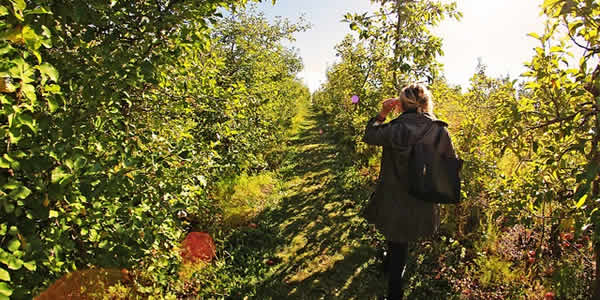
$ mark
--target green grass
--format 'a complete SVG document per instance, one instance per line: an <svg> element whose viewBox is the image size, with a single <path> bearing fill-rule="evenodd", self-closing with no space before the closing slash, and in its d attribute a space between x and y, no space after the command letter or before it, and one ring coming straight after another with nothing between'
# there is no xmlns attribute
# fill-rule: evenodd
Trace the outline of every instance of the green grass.
<svg viewBox="0 0 600 300"><path fill-rule="evenodd" d="M285 193L276 206L259 216L265 226L274 230L277 242L269 249L275 263L255 286L245 288L254 299L374 299L384 290L385 280L379 270L379 263L376 257L377 250L370 245L374 240L368 235L368 228L358 213L360 206L365 199L367 192L359 189L348 190L341 185L344 180L344 169L351 167L351 163L340 152L330 132L319 133L324 126L325 121L310 115L300 124L295 135L291 140L287 158L279 171L285 182L284 187Z"/></svg>
<svg viewBox="0 0 600 300"><path fill-rule="evenodd" d="M243 199L269 198L258 214L249 219L258 224L257 228L240 227L223 241L217 262L197 273L191 282L202 283L202 288L194 289L200 299L300 299L375 299L384 294L387 284L378 254L383 243L382 236L373 230L359 214L370 192L372 177L363 175L349 156L349 151L338 144L336 134L327 130L327 120L306 109L295 120L289 141L285 146L285 157L276 173L267 173L268 177L254 176L238 181L230 197L243 207L253 207ZM424 255L422 246L412 247L407 273L408 289L408 299L451 299L452 290L447 280L434 279L433 269L439 264L437 258L440 252L428 247ZM276 185L270 196L266 196L264 186Z"/></svg>
<svg viewBox="0 0 600 300"><path fill-rule="evenodd" d="M352 170L352 164L336 145L333 133L329 132L319 133L326 121L313 115L307 107L303 107L292 123L289 141L284 145L285 157L278 171L274 173L265 173L255 176L242 176L234 181L224 182L216 193L222 200L229 224L240 226L220 243L219 259L214 263L186 277L180 286L202 286L187 288L187 297L206 299L317 299L375 299L383 292L386 285L374 245L380 238L372 232L358 213L369 192L359 186L349 188L345 183L349 174L344 170ZM257 229L242 225L250 222L257 223Z"/></svg>
<svg viewBox="0 0 600 300"><path fill-rule="evenodd" d="M260 174L252 176L244 174L234 179L229 180L225 180L218 184L215 193L215 198L219 200L221 206L224 212L224 224L228 227L236 227L247 224L266 208L272 206L278 198L278 193L281 187L280 182L273 172L265 172Z"/></svg>

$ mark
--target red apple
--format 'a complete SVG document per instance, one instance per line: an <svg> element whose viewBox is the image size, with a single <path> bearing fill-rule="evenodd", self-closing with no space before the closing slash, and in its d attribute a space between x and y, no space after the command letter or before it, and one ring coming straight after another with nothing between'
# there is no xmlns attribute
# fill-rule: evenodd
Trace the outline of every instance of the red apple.
<svg viewBox="0 0 600 300"><path fill-rule="evenodd" d="M552 292L547 292L544 297L544 300L553 300L554 298L554 293Z"/></svg>
<svg viewBox="0 0 600 300"><path fill-rule="evenodd" d="M257 224L255 223L251 223L247 225L249 226L248 227L255 229L257 228Z"/></svg>
<svg viewBox="0 0 600 300"><path fill-rule="evenodd" d="M535 258L533 257L529 257L528 262L531 264L535 263Z"/></svg>
<svg viewBox="0 0 600 300"><path fill-rule="evenodd" d="M534 257L536 254L537 253L533 250L530 250L528 253L528 254L530 257Z"/></svg>
<svg viewBox="0 0 600 300"><path fill-rule="evenodd" d="M121 277L123 281L128 282L132 280L131 276L130 271L124 268L122 269L121 270Z"/></svg>

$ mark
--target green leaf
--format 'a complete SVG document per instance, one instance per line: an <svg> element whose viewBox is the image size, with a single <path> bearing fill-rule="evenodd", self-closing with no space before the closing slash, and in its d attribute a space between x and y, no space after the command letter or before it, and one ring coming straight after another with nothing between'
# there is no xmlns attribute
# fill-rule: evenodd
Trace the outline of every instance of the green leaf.
<svg viewBox="0 0 600 300"><path fill-rule="evenodd" d="M14 51L15 49L9 44L3 45L5 46L0 47L0 55L5 55Z"/></svg>
<svg viewBox="0 0 600 300"><path fill-rule="evenodd" d="M10 157L11 162L15 162L18 159L22 159L26 157L27 157L27 155L24 151L20 150L16 151L11 152L9 157Z"/></svg>
<svg viewBox="0 0 600 300"><path fill-rule="evenodd" d="M10 274L5 269L1 268L0 269L0 280L6 281L10 281Z"/></svg>
<svg viewBox="0 0 600 300"><path fill-rule="evenodd" d="M7 297L12 295L13 291L9 286L8 284L4 282L0 282L0 294L1 296L5 296Z"/></svg>
<svg viewBox="0 0 600 300"><path fill-rule="evenodd" d="M22 30L22 36L26 44L29 49L30 50L34 51L40 48L42 44L42 37L37 34L34 29L29 26L24 26ZM38 63L41 63L41 58L38 57Z"/></svg>
<svg viewBox="0 0 600 300"><path fill-rule="evenodd" d="M24 95L33 103L37 100L37 97L35 92L35 88L33 85L27 84L22 84L21 87L21 89Z"/></svg>
<svg viewBox="0 0 600 300"><path fill-rule="evenodd" d="M0 157L0 168L10 168L10 162L3 157Z"/></svg>
<svg viewBox="0 0 600 300"><path fill-rule="evenodd" d="M91 228L89 236L89 240L93 242L97 242L99 239L99 235L98 235L96 230L92 229Z"/></svg>
<svg viewBox="0 0 600 300"><path fill-rule="evenodd" d="M7 225L6 223L2 223L1 225L0 223L0 236L5 236L7 232Z"/></svg>
<svg viewBox="0 0 600 300"><path fill-rule="evenodd" d="M540 38L539 34L532 32L533 33L528 33L527 35L532 37L536 39L540 39L541 37Z"/></svg>
<svg viewBox="0 0 600 300"><path fill-rule="evenodd" d="M36 271L36 265L35 261L28 261L30 262L25 262L23 265L26 269L33 272L34 271Z"/></svg>
<svg viewBox="0 0 600 300"><path fill-rule="evenodd" d="M13 8L16 10L22 11L26 8L26 4L24 0L10 0L13 4Z"/></svg>
<svg viewBox="0 0 600 300"><path fill-rule="evenodd" d="M568 27L570 32L573 33L574 33L576 29L585 24L580 20L579 20L569 23Z"/></svg>
<svg viewBox="0 0 600 300"><path fill-rule="evenodd" d="M51 37L51 32L46 26L42 25L42 36L44 36L46 38L42 40L42 45L46 48L52 48L52 41L50 37Z"/></svg>
<svg viewBox="0 0 600 300"><path fill-rule="evenodd" d="M3 185L2 188L8 190L14 190L22 186L22 183L18 181L13 179L9 179L8 182Z"/></svg>
<svg viewBox="0 0 600 300"><path fill-rule="evenodd" d="M17 128L11 128L9 131L9 135L11 142L16 144L17 143L22 139L22 133L21 131L16 129Z"/></svg>
<svg viewBox="0 0 600 300"><path fill-rule="evenodd" d="M54 169L51 174L51 179L52 183L60 183L60 181L61 181L69 175L62 166L61 166Z"/></svg>
<svg viewBox="0 0 600 300"><path fill-rule="evenodd" d="M81 169L86 166L87 160L85 157L82 156L78 156L75 158L74 167L77 170Z"/></svg>
<svg viewBox="0 0 600 300"><path fill-rule="evenodd" d="M588 194L586 194L582 196L576 204L575 207L577 209L581 208L585 203L586 200L588 196Z"/></svg>
<svg viewBox="0 0 600 300"><path fill-rule="evenodd" d="M46 100L48 100L48 106L51 113L55 112L60 106L60 99L59 101L58 97L50 97Z"/></svg>
<svg viewBox="0 0 600 300"><path fill-rule="evenodd" d="M23 80L22 81L21 84L33 82L35 73L33 68L20 57L12 60L11 61L15 66L9 69L9 73L11 77Z"/></svg>
<svg viewBox="0 0 600 300"><path fill-rule="evenodd" d="M22 268L23 262L22 260L15 257L11 255L11 256L8 257L7 264L8 268L14 270L18 270Z"/></svg>
<svg viewBox="0 0 600 300"><path fill-rule="evenodd" d="M8 249L9 251L14 252L18 250L20 248L21 244L19 240L17 239L12 239L8 244Z"/></svg>
<svg viewBox="0 0 600 300"><path fill-rule="evenodd" d="M18 118L20 122L28 127L35 133L37 133L37 127L35 121L30 113L25 112L18 115Z"/></svg>
<svg viewBox="0 0 600 300"><path fill-rule="evenodd" d="M9 12L7 8L5 6L1 5L0 6L0 16L4 16L9 14Z"/></svg>
<svg viewBox="0 0 600 300"><path fill-rule="evenodd" d="M61 94L60 86L56 84L52 84L44 86L44 92L47 94L52 94L56 95L57 94ZM60 105L60 99L56 99L55 101L59 103L56 105Z"/></svg>
<svg viewBox="0 0 600 300"><path fill-rule="evenodd" d="M25 11L24 15L45 14L53 14L45 8L43 7L38 7L32 10L29 10Z"/></svg>
<svg viewBox="0 0 600 300"><path fill-rule="evenodd" d="M42 65L37 66L38 69L42 75L47 76L51 80L55 82L59 81L58 80L59 73L58 72L51 64L47 63L43 63Z"/></svg>
<svg viewBox="0 0 600 300"><path fill-rule="evenodd" d="M50 210L49 213L49 218L57 218L58 216L58 212L54 210Z"/></svg>
<svg viewBox="0 0 600 300"><path fill-rule="evenodd" d="M10 197L17 200L20 199L25 199L31 194L31 190L26 187L21 185L16 189L12 191L9 195L12 196Z"/></svg>

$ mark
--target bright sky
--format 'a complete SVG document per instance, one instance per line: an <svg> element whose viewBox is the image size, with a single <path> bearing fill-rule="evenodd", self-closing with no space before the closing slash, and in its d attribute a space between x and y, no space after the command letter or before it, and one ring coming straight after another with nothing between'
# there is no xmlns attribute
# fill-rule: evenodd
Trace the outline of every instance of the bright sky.
<svg viewBox="0 0 600 300"><path fill-rule="evenodd" d="M544 25L539 6L543 0L456 0L463 17L460 22L446 20L434 31L444 39L444 57L439 58L445 66L444 74L451 84L458 84L466 88L475 70L479 57L488 67L488 73L493 76L509 75L514 78L524 71L523 63L529 60L534 54L533 48L540 42L526 35L531 32L542 33ZM345 35L351 32L347 23L342 23L343 15L348 12L364 12L375 9L370 0L278 0L274 7L269 0L257 6L269 17L284 16L296 22L303 13L313 26L309 31L297 34L297 39L293 46L297 48L304 62L305 69L300 75L313 92L325 81L325 70L336 61L334 46L342 40Z"/></svg>

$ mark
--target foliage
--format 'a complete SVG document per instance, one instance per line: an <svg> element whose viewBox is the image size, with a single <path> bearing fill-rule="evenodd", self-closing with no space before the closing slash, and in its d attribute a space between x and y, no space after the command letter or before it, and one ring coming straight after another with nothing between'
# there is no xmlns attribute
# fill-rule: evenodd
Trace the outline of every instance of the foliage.
<svg viewBox="0 0 600 300"><path fill-rule="evenodd" d="M445 3L434 1L374 0L373 2L379 4L379 9L371 17L366 14L345 14L345 21L350 22L350 28L358 32L361 39L369 40L371 44L378 44L383 45L394 55L388 59L388 68L393 74L392 83L397 92L409 82L426 79L431 82L438 77L441 65L436 61L436 56L443 55L442 46L442 39L432 34L430 29L436 26L446 17L460 19L463 15L457 10L455 2Z"/></svg>
<svg viewBox="0 0 600 300"><path fill-rule="evenodd" d="M244 224L270 204L270 192L279 188L277 169L286 160L281 170L289 179L300 163L284 155L288 128L300 135L299 113L307 113L308 90L295 77L303 67L297 53L282 44L309 25L280 19L272 23L254 9L245 10L246 0L103 1L6 0L0 1L0 278L0 299L33 297L50 282L68 272L93 266L131 268L135 285L113 288L114 295L181 297L270 293L271 283L254 284L266 278L302 280L325 270L347 256L361 259L374 252L360 242L377 243L377 238L367 237L353 201L340 198L341 191L306 191L288 196L293 205L262 215L282 224L259 223L257 227L228 230L227 226ZM481 62L466 91L443 82L437 56L442 55L441 40L430 32L445 17L460 19L456 4L433 1L376 0L380 8L374 15L348 14L344 18L359 37L346 36L335 48L340 61L327 70L327 82L312 96L314 107L331 121L308 139L337 138L342 148L323 145L306 153L323 154L321 163L337 170L337 176L316 169L320 166L313 160L300 181L314 183L316 187L333 185L358 195L376 176L380 151L361 142L364 123L377 112L381 100L395 95L408 82L429 80L434 97L437 116L449 122L457 152L465 161L462 205L444 207L441 239L417 246L423 253L411 267L444 280L411 277L412 295L426 294L429 287L441 296L459 292L465 297L539 297L542 290L555 290L557 297L577 299L591 293L600 298L600 278L590 293L593 269L600 274L600 177L600 111L599 43L600 3L589 0L544 0L542 7L549 20L544 34L530 34L539 41L521 84L508 78L490 78ZM188 230L204 230L215 234L221 259L211 265L190 270L180 269L176 246ZM309 213L345 222L332 225L299 218ZM286 248L275 231L289 225L303 228L284 232L293 245ZM324 249L311 241L318 235L335 242ZM320 205L296 207L309 199ZM352 95L360 96L359 104L351 104ZM518 287L515 282L525 279L529 284ZM293 154L309 162L304 152ZM313 247L302 255L297 252L304 247Z"/></svg>
<svg viewBox="0 0 600 300"><path fill-rule="evenodd" d="M448 85L442 80L434 80L430 85L434 98L436 116L449 122L457 154L467 162L463 171L463 204L442 209L443 224L441 233L465 241L486 241L489 226L494 227L494 232L513 232L517 226L524 226L523 232L535 231L540 234L527 245L506 245L517 241L497 233L502 239L474 244L467 255L472 260L466 264L478 271L470 273L463 269L467 276L478 276L490 285L489 296L511 285L522 276L530 278L532 283L523 290L510 291L511 295L532 295L544 289L555 289L560 296L573 297L589 294L590 281L582 280L581 272L573 272L571 266L582 260L584 270L592 270L590 245L580 243L575 253L561 241L560 233L571 234L579 240L587 240L593 229L596 260L598 256L598 194L600 190L598 142L600 93L598 28L600 7L597 1L575 0L546 0L541 7L548 18L546 33L529 35L540 40L521 82L508 78L491 78L486 74L485 65L480 63L466 91ZM396 95L397 84L437 77L435 58L439 40L425 37L431 33L425 27L436 24L443 16L460 17L452 4L443 7L429 6L427 1L381 1L380 11L373 16L354 14L345 18L366 42L358 42L347 36L337 47L341 61L330 68L327 81L314 96L315 105L331 119L334 128L352 148L356 164L363 167L378 157L378 152L360 142L364 124L379 108L379 101ZM562 258L567 260L561 276L542 281L540 266ZM526 251L538 252L531 265L516 262L516 257L527 260ZM563 285L570 280L587 283L566 291ZM353 107L348 100L352 94L361 95L361 104ZM414 26L412 15L426 16L429 8L430 17ZM476 253L487 247L497 248L479 259ZM489 277L493 270L508 274L501 278ZM600 293L600 280L596 280L595 293ZM433 50L427 53L417 50L425 47ZM465 287L473 288L472 283L465 283ZM386 41L388 45L380 45L378 41Z"/></svg>
<svg viewBox="0 0 600 300"><path fill-rule="evenodd" d="M140 289L142 293L168 289L179 260L174 249L191 222L208 230L219 219L220 207L206 192L220 175L267 168L269 163L264 157L282 136L278 128L288 127L294 111L288 101L308 97L308 92L294 77L302 65L296 54L280 46L279 41L304 28L290 23L270 25L261 16L251 17L242 12L233 14L229 22L216 23L224 20L218 8L241 8L247 1L35 1L11 0L2 2L0 8L1 51L0 76L1 99L0 128L2 132L0 167L0 221L0 277L1 297L29 298L64 272L91 266L120 267L142 264L150 276ZM241 60L235 64L222 58L230 46L238 51L231 57ZM229 32L227 26L245 30Z"/></svg>
<svg viewBox="0 0 600 300"><path fill-rule="evenodd" d="M507 101L496 123L502 128L512 128L513 132L505 130L499 132L499 142L507 144L515 155L536 174L535 183L529 185L527 192L533 201L532 210L539 211L545 202L554 201L560 207L551 213L553 223L565 218L574 218L577 232L590 227L584 224L597 223L592 218L597 210L593 200L599 194L597 189L599 160L598 151L598 95L597 87L600 83L598 63L591 60L599 46L596 35L589 33L590 26L597 26L599 11L598 4L588 1L547 1L543 4L547 14L552 18L548 24L548 29L542 36L531 34L540 40L540 46L536 48L536 54L528 65L530 71L524 74L532 79L526 86L527 93L518 101ZM559 25L564 25L567 35L576 47L583 43L586 50L577 67L572 67L573 61L568 58L574 55L569 53L567 42L559 37Z"/></svg>

